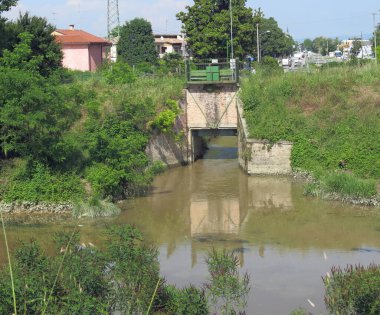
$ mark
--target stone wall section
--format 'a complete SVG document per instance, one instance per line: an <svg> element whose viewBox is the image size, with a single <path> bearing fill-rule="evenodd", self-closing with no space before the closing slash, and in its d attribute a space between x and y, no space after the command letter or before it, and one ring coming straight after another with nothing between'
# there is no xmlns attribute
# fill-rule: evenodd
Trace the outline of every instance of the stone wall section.
<svg viewBox="0 0 380 315"><path fill-rule="evenodd" d="M247 126L243 114L243 109L240 99L237 103L238 119L238 142L239 164L249 175L289 175L292 173L291 164L291 152L293 145L291 142L285 141L281 141L271 145L268 141L262 140L250 139L249 136Z"/></svg>

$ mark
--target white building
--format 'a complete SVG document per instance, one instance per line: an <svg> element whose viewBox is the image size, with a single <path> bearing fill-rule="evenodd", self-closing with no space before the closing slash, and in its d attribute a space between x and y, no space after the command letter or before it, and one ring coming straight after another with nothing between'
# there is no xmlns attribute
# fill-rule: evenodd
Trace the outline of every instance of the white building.
<svg viewBox="0 0 380 315"><path fill-rule="evenodd" d="M160 58L163 58L164 55L170 53L177 53L181 55L184 55L186 43L183 37L184 36L179 35L169 34L156 34L155 37L155 44L157 52L158 53Z"/></svg>
<svg viewBox="0 0 380 315"><path fill-rule="evenodd" d="M372 56L373 55L372 46L372 42L369 40L353 39L349 39L347 40L343 40L339 46L338 44L338 49L342 49L345 56L347 56L351 55L351 50L354 46L354 42L358 42L360 43L362 48L361 47L360 51L357 56L360 58L368 58Z"/></svg>

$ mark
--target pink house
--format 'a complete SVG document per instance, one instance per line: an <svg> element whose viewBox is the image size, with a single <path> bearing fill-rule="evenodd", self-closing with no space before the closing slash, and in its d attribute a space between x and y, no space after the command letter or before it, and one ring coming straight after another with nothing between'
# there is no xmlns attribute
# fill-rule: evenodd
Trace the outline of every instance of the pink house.
<svg viewBox="0 0 380 315"><path fill-rule="evenodd" d="M69 69L84 71L96 71L97 67L102 65L105 54L105 48L113 45L105 39L93 35L82 30L75 30L73 26L68 30L58 29L51 34L55 36L56 42L60 44L63 55L63 66Z"/></svg>

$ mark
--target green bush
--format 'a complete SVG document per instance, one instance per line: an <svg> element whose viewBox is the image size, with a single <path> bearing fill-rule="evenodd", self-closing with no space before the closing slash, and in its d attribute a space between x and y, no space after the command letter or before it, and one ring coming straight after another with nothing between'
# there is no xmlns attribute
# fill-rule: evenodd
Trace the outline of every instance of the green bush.
<svg viewBox="0 0 380 315"><path fill-rule="evenodd" d="M343 270L338 267L333 267L331 271L331 278L327 276L322 278L325 286L325 302L328 310L333 314L347 314L370 315L380 314L380 266L376 265L371 265L367 267L359 266L348 266Z"/></svg>
<svg viewBox="0 0 380 315"><path fill-rule="evenodd" d="M115 63L110 63L107 68L102 69L102 72L105 79L107 83L112 84L123 84L132 83L136 81L136 76L133 72L133 70L127 63L120 61L119 61Z"/></svg>
<svg viewBox="0 0 380 315"><path fill-rule="evenodd" d="M46 163L53 164L59 159L61 153L58 149L58 144L62 136L73 124L79 117L79 107L83 100L83 93L74 85L62 85L54 78L44 78L23 70L0 68L0 151L6 157L10 156L29 157Z"/></svg>
<svg viewBox="0 0 380 315"><path fill-rule="evenodd" d="M182 112L179 106L177 101L169 99L170 100L167 100L164 107L163 108L156 116L152 121L148 123L150 127L154 130L157 130L163 133L173 133L173 128L178 115Z"/></svg>
<svg viewBox="0 0 380 315"><path fill-rule="evenodd" d="M14 171L13 175L7 184L3 192L2 199L8 202L13 201L23 201L38 202L42 201L53 202L58 202L77 201L84 197L84 189L79 177L71 173L66 173L54 172L49 168L40 163L33 164L22 165Z"/></svg>
<svg viewBox="0 0 380 315"><path fill-rule="evenodd" d="M205 315L209 314L208 305L207 299L204 291L192 285L191 285L182 289L179 289L174 286L166 286L164 289L165 292L160 296L165 296L165 300L161 302L164 304L163 311L168 314L187 315Z"/></svg>
<svg viewBox="0 0 380 315"><path fill-rule="evenodd" d="M160 131L164 133L167 133L171 131L174 125L177 115L172 110L168 109L166 109L158 114L156 118L152 121L151 127Z"/></svg>
<svg viewBox="0 0 380 315"><path fill-rule="evenodd" d="M122 172L113 168L102 163L96 163L86 169L85 174L86 179L90 182L94 195L99 197L104 198L108 196L119 196L122 192L122 188L121 184L123 176Z"/></svg>
<svg viewBox="0 0 380 315"><path fill-rule="evenodd" d="M0 197L8 200L45 201L61 201L76 200L85 196L79 178L85 178L92 186L86 191L101 199L109 197L113 199L135 196L146 192L159 167L151 164L145 150L152 132L148 125L160 112L171 111L163 120L157 120L163 129L170 129L174 113L178 116L179 110L177 100L182 96L183 80L173 77L158 78L150 77L133 77L130 66L120 63L115 63L111 74L105 68L94 74L73 72L67 83L62 83L65 74L57 74L45 79L20 70L0 68L0 159L18 158L36 161L49 172L43 176L48 182L45 188L42 182L37 185L37 181L42 175L28 173L11 180L3 178L10 185L0 188ZM111 91L106 81L107 76L113 77L109 80L116 80ZM125 77L132 78L128 84L123 84ZM41 188L41 194L36 191L35 185ZM55 191L48 192L49 187Z"/></svg>

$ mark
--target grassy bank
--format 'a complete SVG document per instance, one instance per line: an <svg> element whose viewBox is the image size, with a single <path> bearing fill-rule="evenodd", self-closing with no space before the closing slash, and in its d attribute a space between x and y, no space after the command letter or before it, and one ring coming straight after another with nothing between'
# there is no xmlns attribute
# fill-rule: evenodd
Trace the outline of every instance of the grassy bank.
<svg viewBox="0 0 380 315"><path fill-rule="evenodd" d="M63 72L51 77L35 80L23 70L0 69L0 91L6 91L0 99L0 108L2 116L2 135L0 145L0 200L7 202L20 201L43 202L70 202L78 203L84 200L118 199L138 195L145 192L155 174L162 169L162 165L152 164L145 152L146 146L155 128L160 129L161 123L167 126L174 122L171 114L160 120L161 113L177 112L184 82L182 78L170 75L162 76L146 76L134 72L126 65L121 65L119 70L115 65L112 72L108 69L104 69L95 74L71 73Z"/></svg>
<svg viewBox="0 0 380 315"><path fill-rule="evenodd" d="M293 169L307 170L313 174L325 191L333 191L345 196L350 195L356 197L372 197L376 194L375 181L380 178L380 96L380 69L370 65L362 67L345 67L325 69L311 73L299 73L261 72L242 83L242 98L244 105L245 115L251 137L275 142L279 140L286 140L294 142L291 160ZM344 185L338 183L347 180L350 184ZM373 179L364 182L357 179Z"/></svg>

